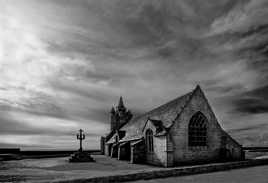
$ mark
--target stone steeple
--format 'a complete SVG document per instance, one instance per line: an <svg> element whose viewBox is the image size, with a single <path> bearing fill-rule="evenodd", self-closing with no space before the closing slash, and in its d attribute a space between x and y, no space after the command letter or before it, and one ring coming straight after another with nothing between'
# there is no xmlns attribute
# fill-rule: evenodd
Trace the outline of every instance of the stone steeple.
<svg viewBox="0 0 268 183"><path fill-rule="evenodd" d="M123 101L122 95L121 97L120 95L118 106L118 108L125 108Z"/></svg>
<svg viewBox="0 0 268 183"><path fill-rule="evenodd" d="M132 118L132 113L128 110L127 109L124 105L123 99L122 96L120 96L118 104L115 109L113 106L110 112L111 114L111 131L113 131L117 130L126 123Z"/></svg>
<svg viewBox="0 0 268 183"><path fill-rule="evenodd" d="M124 114L126 111L126 106L125 108L122 96L120 96L117 108L118 111L120 116L124 115Z"/></svg>

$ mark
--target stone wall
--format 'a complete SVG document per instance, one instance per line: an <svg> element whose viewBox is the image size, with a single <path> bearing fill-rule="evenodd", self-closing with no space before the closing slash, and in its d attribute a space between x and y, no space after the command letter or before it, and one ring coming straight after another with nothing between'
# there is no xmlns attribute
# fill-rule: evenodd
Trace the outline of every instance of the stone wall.
<svg viewBox="0 0 268 183"><path fill-rule="evenodd" d="M230 153L231 157L229 158L232 160L243 160L245 157L244 152L241 146L236 143L231 137L227 136L227 139L226 148Z"/></svg>
<svg viewBox="0 0 268 183"><path fill-rule="evenodd" d="M154 150L153 155L151 160L147 160L147 163L157 165L163 166L167 166L167 160L166 143L166 136L161 136L159 137L155 137L153 138L154 142Z"/></svg>
<svg viewBox="0 0 268 183"><path fill-rule="evenodd" d="M111 154L111 148L112 144L105 144L105 154L106 156L110 156Z"/></svg>
<svg viewBox="0 0 268 183"><path fill-rule="evenodd" d="M167 143L166 147L167 161L165 167L172 167L174 164L174 150L173 143L172 143L170 134L167 134L166 139L167 137L166 143Z"/></svg>
<svg viewBox="0 0 268 183"><path fill-rule="evenodd" d="M146 155L146 163L150 164L163 166L167 167L168 166L167 153L167 140L166 136L157 136L159 137L154 136L153 139L153 143L154 151L150 153L147 152L145 155ZM148 129L150 129L152 130L154 135L156 134L156 129L154 125L149 120L146 124L146 125L143 132L145 138L145 134Z"/></svg>
<svg viewBox="0 0 268 183"><path fill-rule="evenodd" d="M173 154L174 164L177 165L183 163L191 163L207 161L211 161L219 159L219 157L221 146L221 138L223 134L223 131L218 122L215 115L212 110L205 97L202 91L200 90L196 90L192 98L187 105L180 116L175 120L175 124L172 127L170 131L171 137L170 141L173 143ZM207 136L207 146L190 147L188 144L188 128L189 122L191 118L195 113L201 111L206 117L208 121ZM238 145L232 142L232 145L236 151L242 148ZM235 152L236 156L238 152Z"/></svg>

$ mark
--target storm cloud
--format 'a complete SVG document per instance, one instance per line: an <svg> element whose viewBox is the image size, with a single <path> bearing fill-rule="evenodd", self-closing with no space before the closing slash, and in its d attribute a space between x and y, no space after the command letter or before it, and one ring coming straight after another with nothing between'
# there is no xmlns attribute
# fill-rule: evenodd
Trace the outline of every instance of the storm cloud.
<svg viewBox="0 0 268 183"><path fill-rule="evenodd" d="M208 0L82 0L38 1L34 0L0 1L0 106L1 118L0 143L4 146L16 146L28 148L42 148L37 144L44 144L44 148L72 148L76 142L73 136L78 128L84 128L88 135L87 148L98 148L99 136L109 131L109 109L117 103L119 96L123 96L127 107L136 115L151 109L193 89L199 83L204 90L218 117L221 124L244 144L250 144L257 135L256 131L267 131L268 104L267 100L268 40L268 3L264 0L224 0L218 1ZM251 131L251 141L242 134ZM24 139L21 143L17 141L20 137ZM36 138L31 142L31 136Z"/></svg>

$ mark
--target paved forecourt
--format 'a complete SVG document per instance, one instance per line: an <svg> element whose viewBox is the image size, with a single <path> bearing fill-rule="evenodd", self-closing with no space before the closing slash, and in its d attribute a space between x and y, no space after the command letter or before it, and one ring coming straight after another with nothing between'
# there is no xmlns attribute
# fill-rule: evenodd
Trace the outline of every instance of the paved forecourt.
<svg viewBox="0 0 268 183"><path fill-rule="evenodd" d="M0 182L71 182L73 183L78 182L118 182L148 179L161 178L175 176L188 175L234 169L235 168L240 168L261 165L268 165L268 159L244 161L240 162L219 163L202 165L168 168L164 168L146 165L132 164L126 161L121 161L100 155L92 155L96 162L80 163L69 163L67 158L28 159L17 161L2 162L0 165Z"/></svg>
<svg viewBox="0 0 268 183"><path fill-rule="evenodd" d="M259 166L246 168L238 169L234 169L227 171L223 171L210 173L193 175L189 176L172 177L157 179L145 180L135 181L130 183L179 183L177 182L184 183L267 183L268 177L268 166L266 165L264 166Z"/></svg>
<svg viewBox="0 0 268 183"><path fill-rule="evenodd" d="M97 162L77 163L69 163L68 161L69 157L59 158L30 159L25 159L17 161L4 161L0 163L0 182L19 182L23 181L30 182L40 182L45 181L49 182L57 180L65 180L96 177L116 175L117 174L125 174L132 173L138 171L159 169L159 167L155 167L146 165L131 164L126 161L119 161L113 158L108 157L101 155L91 155Z"/></svg>

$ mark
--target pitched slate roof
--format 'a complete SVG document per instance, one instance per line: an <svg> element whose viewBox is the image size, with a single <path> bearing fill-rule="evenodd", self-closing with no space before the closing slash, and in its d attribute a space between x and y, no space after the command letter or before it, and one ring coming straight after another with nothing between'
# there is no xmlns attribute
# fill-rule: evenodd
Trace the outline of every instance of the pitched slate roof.
<svg viewBox="0 0 268 183"><path fill-rule="evenodd" d="M155 136L161 136L166 135L167 131L165 127L163 125L162 121L158 120L153 120L155 119L148 118L148 119L143 128L142 131L144 131L146 125L149 121L154 125L156 129L156 133Z"/></svg>
<svg viewBox="0 0 268 183"><path fill-rule="evenodd" d="M117 134L115 134L105 143L107 144L111 144L116 142L115 139L115 135Z"/></svg>
<svg viewBox="0 0 268 183"><path fill-rule="evenodd" d="M165 128L169 128L173 123L173 122L178 115L182 110L191 97L194 91L192 91L167 103L156 108L151 111L144 114L135 118L128 123L123 126L120 130L125 131L126 131L126 135L125 136L121 141L125 141L140 138L142 137L142 131L145 124L148 119L149 118L154 120L158 120L162 122L162 124Z"/></svg>

